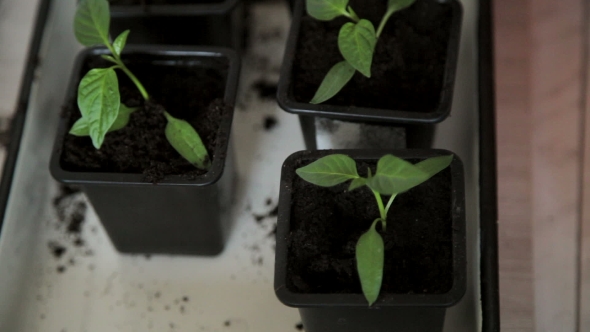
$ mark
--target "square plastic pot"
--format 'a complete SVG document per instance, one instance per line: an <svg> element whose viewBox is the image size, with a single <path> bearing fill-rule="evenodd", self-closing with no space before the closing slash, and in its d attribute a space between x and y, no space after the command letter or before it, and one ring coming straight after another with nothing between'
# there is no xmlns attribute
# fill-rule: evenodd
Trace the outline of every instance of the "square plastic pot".
<svg viewBox="0 0 590 332"><path fill-rule="evenodd" d="M61 161L63 141L69 130L67 117L61 119L50 164L51 175L58 181L65 184L80 186L90 201L116 249L123 253L178 254L191 255L216 255L222 251L231 227L229 212L234 185L235 173L230 135L233 115L233 106L223 114L217 137L217 141L210 169L207 173L193 180L188 180L179 175L172 175L155 184L144 182L141 174L122 173L76 172L63 169ZM181 62L196 66L205 66L213 70L218 70L227 77L223 101L229 105L234 105L239 73L239 60L234 51L227 49L187 47L130 46L124 51L123 59L132 55L152 57L154 62ZM83 68L88 61L108 52L103 48L90 48L81 52L76 60L64 103L75 103L78 84L85 73Z"/></svg>
<svg viewBox="0 0 590 332"><path fill-rule="evenodd" d="M192 45L229 47L238 50L242 48L244 23L244 3L240 0L226 0L221 2L205 4L197 1L193 4L149 5L118 5L114 4L110 5L111 17L111 24L110 28L112 36L116 36L127 29L131 30L128 39L128 44Z"/></svg>
<svg viewBox="0 0 590 332"><path fill-rule="evenodd" d="M444 76L439 100L436 108L429 112L415 112L405 109L383 109L354 106L345 106L331 105L329 100L321 104L313 104L296 100L293 89L293 70L300 40L300 33L303 17L307 15L305 8L305 0L293 0L294 4L293 18L284 58L278 87L277 100L281 108L290 113L300 115L300 120L307 148L314 149L318 138L315 136L314 121L307 118L322 117L355 123L372 124L382 127L384 132L391 131L385 127L403 127L408 139L406 145L410 148L429 148L432 144L436 123L443 121L450 113L454 87L461 31L462 13L461 4L456 0L442 0L437 2L450 6L452 15L450 23L450 30L446 58L444 65ZM387 148L396 148L397 144L393 144Z"/></svg>
<svg viewBox="0 0 590 332"><path fill-rule="evenodd" d="M315 151L300 151L287 158L283 165L281 178L277 230L277 238L274 287L278 299L285 305L298 308L306 332L356 332L360 331L383 332L442 332L447 307L452 306L462 298L466 289L466 237L464 183L464 173L462 163L456 155L450 166L451 187L449 201L452 230L452 286L448 292L440 294L381 294L376 303L369 307L363 295L339 292L329 294L323 293L300 293L289 288L289 249L288 238L291 231L292 197L292 189L296 175L295 170L300 161L313 161L330 154L345 154L357 161L378 161L383 155L390 153L403 159L424 159L453 153L442 150L317 150Z"/></svg>

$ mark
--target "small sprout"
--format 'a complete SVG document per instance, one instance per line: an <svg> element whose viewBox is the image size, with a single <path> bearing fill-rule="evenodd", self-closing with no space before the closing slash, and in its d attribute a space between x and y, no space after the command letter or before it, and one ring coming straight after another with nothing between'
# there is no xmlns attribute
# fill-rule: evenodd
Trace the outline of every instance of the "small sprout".
<svg viewBox="0 0 590 332"><path fill-rule="evenodd" d="M345 61L338 63L332 67L320 85L310 103L319 104L335 96L350 80L356 71L369 78L371 77L371 67L376 44L387 22L393 13L411 6L416 0L388 0L387 9L377 29L369 20L359 18L355 11L348 4L348 0L306 0L307 13L312 17L321 21L329 21L340 16L344 16L352 20L341 27L338 38L338 47ZM349 64L346 67L343 63Z"/></svg>
<svg viewBox="0 0 590 332"><path fill-rule="evenodd" d="M372 175L369 168L367 178L359 176L355 161L346 155L334 154L323 157L304 167L297 169L296 173L305 181L323 187L331 187L352 180L348 189L350 191L366 186L371 190L375 197L380 213L380 217L375 219L368 231L361 235L356 246L356 252L357 270L364 295L370 306L376 301L380 292L383 276L384 254L384 246L383 239L375 227L380 223L383 231L386 230L388 212L396 196L421 184L449 166L453 159L453 155L435 157L413 164L392 155L385 155L378 161L376 173ZM390 196L387 206L383 204L382 195Z"/></svg>
<svg viewBox="0 0 590 332"><path fill-rule="evenodd" d="M109 35L110 17L109 4L107 0L80 0L74 19L74 33L78 41L84 46L105 45L110 51L111 55L101 55L104 59L114 64L108 68L96 68L89 71L82 79L78 88L78 104L82 117L71 127L70 134L77 136L90 136L95 149L100 149L107 133L124 128L128 124L131 114L137 109L128 107L121 102L120 97L118 80L115 70L119 69L125 73L135 85L146 101L151 99L145 88L138 79L127 67L120 58L124 49L130 30L123 31L112 43ZM167 112L163 112L168 122L166 129L166 136L169 142L179 154L196 167L202 169L208 169L210 165L209 155L198 133L186 121L174 118Z"/></svg>

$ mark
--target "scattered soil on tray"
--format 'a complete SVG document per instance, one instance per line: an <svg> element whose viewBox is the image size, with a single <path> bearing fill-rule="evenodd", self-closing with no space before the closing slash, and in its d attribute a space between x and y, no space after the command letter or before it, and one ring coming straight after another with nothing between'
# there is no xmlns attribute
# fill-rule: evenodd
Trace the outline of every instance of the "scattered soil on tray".
<svg viewBox="0 0 590 332"><path fill-rule="evenodd" d="M266 213L264 214L252 214L252 215L256 221L256 222L260 223L263 220L267 218L276 218L278 214L278 205L275 206L275 207Z"/></svg>
<svg viewBox="0 0 590 332"><path fill-rule="evenodd" d="M252 86L258 93L258 96L263 99L269 99L273 100L276 99L277 91L278 87L277 83L272 83L268 82L265 80L260 79L260 80L255 81Z"/></svg>
<svg viewBox="0 0 590 332"><path fill-rule="evenodd" d="M373 194L365 187L351 192L347 191L348 183L329 188L315 186L295 176L293 183L291 230L287 240L288 246L288 274L287 287L295 293L362 293L356 269L355 247L359 237L368 230L373 220L380 216ZM447 168L424 183L398 196L391 207L386 232L377 227L385 242L385 264L382 293L397 294L417 293L422 294L437 294L449 291L453 282L451 198L451 171ZM361 175L365 176L369 166L375 175L375 163L357 162ZM308 162L301 162L296 168L305 166ZM420 160L409 160L414 164Z"/></svg>
<svg viewBox="0 0 590 332"><path fill-rule="evenodd" d="M54 198L53 203L60 224L64 224L65 226L66 233L74 237L74 243L78 246L82 245L85 242L80 238L83 224L85 221L87 206L86 202L82 201L74 202L73 197L81 192L79 188L63 185L60 185L60 190L58 196Z"/></svg>
<svg viewBox="0 0 590 332"><path fill-rule="evenodd" d="M372 64L371 78L367 78L357 72L351 81L333 98L325 104L350 107L354 106L418 112L434 112L440 99L446 60L452 12L450 5L430 0L418 0L415 4L408 8L392 15L377 43ZM333 65L343 60L337 44L338 33L342 25L350 20L341 17L329 22L318 21L308 16L303 16L293 69L293 90L295 101L307 103L311 100L323 79ZM350 4L360 17L370 20L377 27L385 11L387 0L351 0Z"/></svg>
<svg viewBox="0 0 590 332"><path fill-rule="evenodd" d="M48 244L48 246L53 256L57 259L59 259L66 253L67 249L59 243L54 241L50 241Z"/></svg>
<svg viewBox="0 0 590 332"><path fill-rule="evenodd" d="M76 259L72 256L79 255L88 256L92 255L92 250L85 248L86 242L82 237L82 231L86 218L87 204L83 199L81 195L81 190L77 187L73 187L64 185L60 185L58 195L53 199L52 204L57 218L56 225L56 230L61 233L59 240L55 239L48 241L47 245L51 254L59 263L55 270L59 273L65 273L67 265L71 266L76 265Z"/></svg>
<svg viewBox="0 0 590 332"><path fill-rule="evenodd" d="M255 243L246 247L250 252L252 265L257 266L262 266L264 262L261 246L270 245L272 250L274 251L276 247L276 235L277 225L276 220L278 213L278 204L273 205L273 201L278 201L268 197L265 201L265 206L270 209L266 212L261 214L255 213L251 213L253 219L256 223L260 230L266 234ZM246 207L246 211L251 211L251 207L248 203Z"/></svg>
<svg viewBox="0 0 590 332"><path fill-rule="evenodd" d="M271 116L269 115L264 118L264 123L263 125L265 130L268 131L272 130L274 128L278 125L278 120L275 118L277 117Z"/></svg>
<svg viewBox="0 0 590 332"><path fill-rule="evenodd" d="M231 116L231 107L222 101L225 85L225 77L221 71L210 68L186 66L176 67L150 64L147 59L136 56L130 69L140 80L151 95L151 100L145 102L136 88L121 72L117 72L119 78L122 104L139 108L131 115L129 123L125 128L107 134L103 145L100 150L95 150L89 137L77 137L69 134L65 136L61 162L63 168L69 171L88 172L132 173L143 174L144 180L150 182L156 182L168 175L182 175L190 180L207 173L206 171L197 169L176 152L165 137L165 129L167 122L164 116L165 110L175 117L188 121L198 132L210 156L220 159L224 156L215 156L216 147L225 143L218 140L219 127L224 117ZM66 109L69 120L68 129L80 116L79 109L72 101ZM102 59L93 59L86 69L107 66Z"/></svg>

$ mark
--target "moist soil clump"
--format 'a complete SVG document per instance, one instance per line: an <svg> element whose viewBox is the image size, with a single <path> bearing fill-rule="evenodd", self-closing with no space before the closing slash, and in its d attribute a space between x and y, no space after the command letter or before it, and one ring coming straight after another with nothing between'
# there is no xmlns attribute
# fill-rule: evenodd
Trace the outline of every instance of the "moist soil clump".
<svg viewBox="0 0 590 332"><path fill-rule="evenodd" d="M269 131L276 127L278 123L278 120L273 116L266 116L264 119L264 121L263 126L266 131Z"/></svg>
<svg viewBox="0 0 590 332"><path fill-rule="evenodd" d="M323 188L306 182L294 175L292 194L291 227L287 240L288 248L287 288L296 293L361 293L361 286L356 268L355 249L359 237L368 230L371 224L380 215L372 191L365 187L349 192L347 183L329 188ZM385 259L381 294L435 294L446 293L451 289L453 281L451 194L451 172L448 167L424 183L396 197L389 212L386 231L377 228L383 238L385 246ZM375 175L376 161L370 163L357 161L360 175L365 176L368 166ZM311 161L301 161L297 168L307 165ZM409 160L414 164L420 160Z"/></svg>
<svg viewBox="0 0 590 332"><path fill-rule="evenodd" d="M167 122L164 116L164 111L168 111L173 116L187 121L196 129L205 145L210 157L215 158L215 147L224 142L218 142L217 136L222 119L231 113L231 107L223 102L225 79L222 73L211 68L177 67L150 64L136 55L136 61L128 65L130 69L144 85L150 95L150 100L145 102L137 89L123 73L117 71L120 84L121 102L129 107L137 107L136 111L131 114L129 124L124 128L107 134L100 150L95 150L89 137L77 137L66 133L61 158L61 164L64 170L82 172L135 173L143 174L145 181L156 182L168 175L181 175L190 179L203 175L206 171L197 169L176 152L165 137L165 129ZM74 101L66 107L65 116L69 118L68 129L81 115ZM87 65L87 69L107 66L102 59L96 59Z"/></svg>
<svg viewBox="0 0 590 332"><path fill-rule="evenodd" d="M391 16L376 45L370 79L357 72L351 80L336 96L329 100L324 104L339 106L373 108L418 112L435 112L441 96L452 15L451 6L430 0L418 0L414 5ZM308 103L312 98L329 70L337 63L344 60L339 50L337 41L340 27L351 20L341 17L325 23L306 15L302 19L298 44L296 48L292 75L293 96L297 102ZM376 29L386 9L387 0L351 0L350 4L360 17L371 21Z"/></svg>

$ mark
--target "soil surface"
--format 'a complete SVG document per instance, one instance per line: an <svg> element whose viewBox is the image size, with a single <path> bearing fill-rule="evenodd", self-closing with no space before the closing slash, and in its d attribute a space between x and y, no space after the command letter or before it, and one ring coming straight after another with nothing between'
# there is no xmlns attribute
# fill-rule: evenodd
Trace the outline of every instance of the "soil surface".
<svg viewBox="0 0 590 332"><path fill-rule="evenodd" d="M222 3L227 0L110 0L111 5L175 5L180 4L184 5L191 4L205 4Z"/></svg>
<svg viewBox="0 0 590 332"><path fill-rule="evenodd" d="M216 145L223 143L217 140L220 123L225 116L231 116L231 107L222 102L225 85L225 77L221 71L210 68L185 66L175 67L149 64L146 59L136 56L129 68L145 86L151 97L150 101L145 102L136 87L118 70L122 103L130 107L139 107L131 116L129 123L125 128L107 134L103 145L99 151L94 148L89 137L77 137L69 134L65 136L61 162L62 167L69 171L92 172L139 173L144 175L145 180L154 182L160 180L167 175L176 174L192 178L205 174L206 171L197 169L176 152L165 137L165 128L167 121L163 115L164 109L176 117L187 121L197 130L211 157L215 158ZM76 103L72 102L65 109L64 115L69 118L68 128L81 116ZM106 66L102 59L95 59L86 69Z"/></svg>
<svg viewBox="0 0 590 332"><path fill-rule="evenodd" d="M288 271L287 288L296 293L362 293L356 268L355 247L360 236L368 230L373 221L380 216L374 196L367 187L347 192L348 183L329 188L316 187L296 176L293 183L291 222L291 231L288 237ZM445 293L451 289L453 281L451 199L451 171L447 168L426 182L396 197L389 212L387 230L377 228L385 243L385 266L381 293L398 294L418 293L423 294ZM357 162L360 174L365 176L369 166L375 174L375 163ZM301 162L297 167L305 166L308 162ZM409 160L414 164L420 160Z"/></svg>
<svg viewBox="0 0 590 332"><path fill-rule="evenodd" d="M420 112L434 112L441 96L452 13L450 6L433 0L418 0L414 5L391 16L377 43L372 64L371 78L367 78L358 72L341 92L323 104L341 106L351 106ZM301 29L293 67L293 96L296 101L306 103L311 100L330 68L344 59L339 50L337 40L340 27L350 20L341 17L328 22L322 22L305 15L302 20ZM351 0L350 4L359 17L370 20L377 28L386 8L387 0Z"/></svg>

